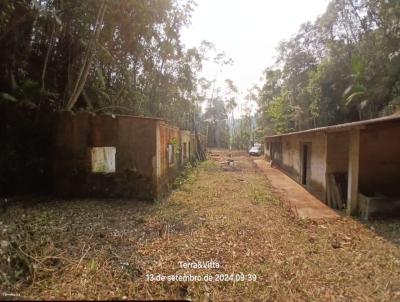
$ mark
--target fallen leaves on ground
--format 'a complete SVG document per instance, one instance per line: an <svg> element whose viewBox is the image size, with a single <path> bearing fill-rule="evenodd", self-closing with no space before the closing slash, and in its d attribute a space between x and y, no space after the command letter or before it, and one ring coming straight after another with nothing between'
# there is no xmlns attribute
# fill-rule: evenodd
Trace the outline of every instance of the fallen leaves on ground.
<svg viewBox="0 0 400 302"><path fill-rule="evenodd" d="M400 222L395 220L364 223L344 216L336 220L318 222L298 219L274 196L266 179L256 171L250 158L238 152L231 154L222 153L190 170L180 187L172 192L168 200L156 203L141 202L132 200L72 200L34 199L29 202L22 200L9 208L1 218L0 231L0 259L1 279L0 292L19 298L40 299L165 299L283 301L400 301ZM256 276L256 281L242 281L196 282L148 281L149 275L222 275L240 275ZM179 262L215 261L220 268L193 269L180 267ZM225 166L225 158L232 158L235 162L234 169Z"/></svg>

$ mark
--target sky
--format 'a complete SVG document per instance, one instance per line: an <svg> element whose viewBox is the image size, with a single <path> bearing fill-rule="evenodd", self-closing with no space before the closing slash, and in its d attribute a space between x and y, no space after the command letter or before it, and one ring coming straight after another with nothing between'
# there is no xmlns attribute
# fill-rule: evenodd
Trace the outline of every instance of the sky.
<svg viewBox="0 0 400 302"><path fill-rule="evenodd" d="M260 84L260 78L264 69L274 64L277 54L276 48L281 40L288 39L297 32L301 24L308 21L313 21L320 15L324 13L328 4L328 0L196 0L197 5L192 16L192 24L183 30L181 38L187 48L199 46L202 40L206 40L215 44L217 52L225 52L228 57L232 58L235 63L231 66L225 66L222 71L212 63L205 62L202 75L209 80L217 79L217 86L222 86L224 79L231 78L240 91L241 95L239 102L243 102L243 97L254 84Z"/></svg>

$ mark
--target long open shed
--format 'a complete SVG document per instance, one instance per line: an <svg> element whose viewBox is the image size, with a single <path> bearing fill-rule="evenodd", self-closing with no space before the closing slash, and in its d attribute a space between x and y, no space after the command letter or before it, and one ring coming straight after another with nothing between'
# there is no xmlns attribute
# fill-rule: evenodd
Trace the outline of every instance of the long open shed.
<svg viewBox="0 0 400 302"><path fill-rule="evenodd" d="M265 137L265 154L267 159L271 160L295 180L319 198L333 207L346 208L349 214L358 214L365 218L378 214L400 214L400 115L394 115L385 117L331 126L284 134Z"/></svg>

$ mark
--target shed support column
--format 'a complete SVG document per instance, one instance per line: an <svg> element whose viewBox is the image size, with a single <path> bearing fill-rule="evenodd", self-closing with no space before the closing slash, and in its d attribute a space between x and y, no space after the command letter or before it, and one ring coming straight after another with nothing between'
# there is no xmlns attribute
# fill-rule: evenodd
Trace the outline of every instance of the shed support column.
<svg viewBox="0 0 400 302"><path fill-rule="evenodd" d="M347 204L347 211L348 215L356 215L358 210L358 205L359 171L359 162L360 140L360 129L351 130L349 134L349 148L348 171L348 181Z"/></svg>

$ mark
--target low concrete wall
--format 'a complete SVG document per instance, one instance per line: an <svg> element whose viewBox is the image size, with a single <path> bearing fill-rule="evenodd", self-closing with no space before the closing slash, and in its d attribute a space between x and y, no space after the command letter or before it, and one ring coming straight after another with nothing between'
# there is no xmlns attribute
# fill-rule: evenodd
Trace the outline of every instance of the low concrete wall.
<svg viewBox="0 0 400 302"><path fill-rule="evenodd" d="M361 218L367 220L371 218L378 217L400 217L400 198L375 197L369 197L359 193L359 213Z"/></svg>

